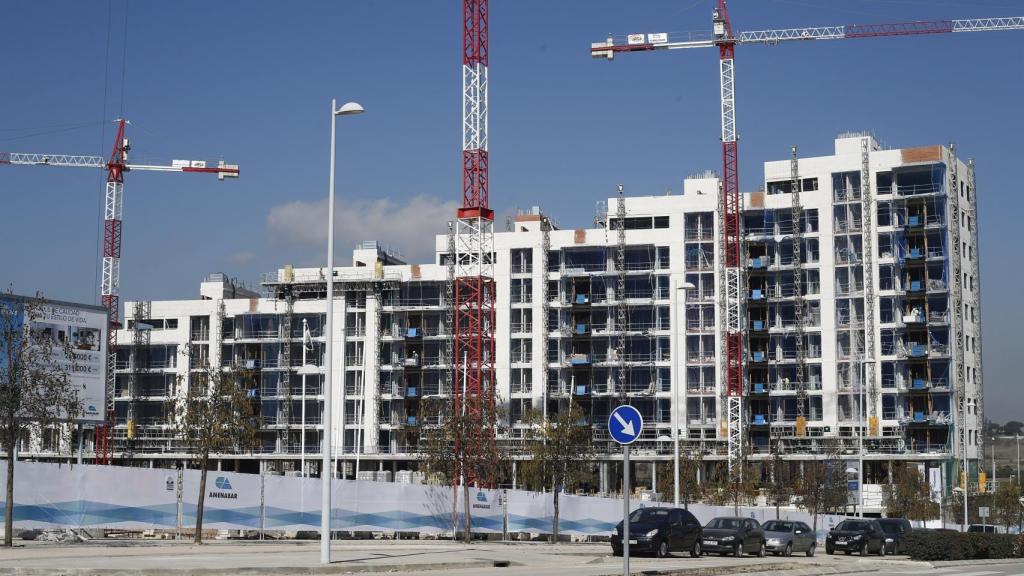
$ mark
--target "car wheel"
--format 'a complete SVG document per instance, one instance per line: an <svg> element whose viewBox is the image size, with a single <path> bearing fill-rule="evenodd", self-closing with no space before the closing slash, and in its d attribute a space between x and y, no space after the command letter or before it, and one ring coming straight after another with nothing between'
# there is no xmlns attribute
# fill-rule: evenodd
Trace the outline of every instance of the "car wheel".
<svg viewBox="0 0 1024 576"><path fill-rule="evenodd" d="M863 557L863 556L867 556L868 552L868 545L865 541L865 543L862 543L859 551L859 555Z"/></svg>
<svg viewBox="0 0 1024 576"><path fill-rule="evenodd" d="M743 548L741 543L737 543L734 548L733 552L733 556L739 558L737 557L742 557L743 553Z"/></svg>
<svg viewBox="0 0 1024 576"><path fill-rule="evenodd" d="M816 547L816 543L812 543L808 549L806 553L807 558L808 557L813 557L815 554Z"/></svg>
<svg viewBox="0 0 1024 576"><path fill-rule="evenodd" d="M833 555L834 553L834 549L833 547L826 544L826 553L829 555Z"/></svg>
<svg viewBox="0 0 1024 576"><path fill-rule="evenodd" d="M698 558L702 556L702 548L701 542L698 538L694 543L693 547L690 551L690 556L693 558Z"/></svg>
<svg viewBox="0 0 1024 576"><path fill-rule="evenodd" d="M667 558L669 555L668 542L666 539L662 539L659 543L657 549L657 558Z"/></svg>
<svg viewBox="0 0 1024 576"><path fill-rule="evenodd" d="M887 548L886 543L882 542L879 548L878 553L880 556L885 556L887 553Z"/></svg>
<svg viewBox="0 0 1024 576"><path fill-rule="evenodd" d="M621 557L623 554L623 550L620 548L613 548L613 556L617 557Z"/></svg>
<svg viewBox="0 0 1024 576"><path fill-rule="evenodd" d="M786 547L783 553L784 556L788 557L792 556L792 545L790 542Z"/></svg>
<svg viewBox="0 0 1024 576"><path fill-rule="evenodd" d="M762 541L759 546L759 549L757 555L758 557L763 558L766 556L766 545L764 541Z"/></svg>

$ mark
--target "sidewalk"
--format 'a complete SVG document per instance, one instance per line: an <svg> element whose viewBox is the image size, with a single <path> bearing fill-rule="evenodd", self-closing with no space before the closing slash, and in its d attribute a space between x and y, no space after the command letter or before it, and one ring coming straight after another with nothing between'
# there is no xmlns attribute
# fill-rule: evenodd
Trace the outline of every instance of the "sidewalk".
<svg viewBox="0 0 1024 576"><path fill-rule="evenodd" d="M506 543L484 542L469 545L447 541L348 540L335 542L332 547L332 565L319 565L319 543L314 541L213 541L202 546L170 541L107 541L71 545L29 542L24 548L0 549L0 574L36 575L41 576L115 574L146 576L180 576L184 574L215 576L234 574L309 574L386 573L390 575L450 575L493 574L507 576L598 576L622 574L622 558L612 557L607 544L550 544L525 542ZM795 571L790 573L838 574L876 569L879 561L846 557L738 558L706 557L695 559L678 554L669 559L631 558L631 570L648 574L705 574L709 575Z"/></svg>

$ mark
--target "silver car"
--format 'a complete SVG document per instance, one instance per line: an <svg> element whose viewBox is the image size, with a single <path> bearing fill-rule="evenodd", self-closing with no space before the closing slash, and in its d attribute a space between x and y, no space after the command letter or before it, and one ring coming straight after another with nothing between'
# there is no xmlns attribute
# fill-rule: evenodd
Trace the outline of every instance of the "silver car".
<svg viewBox="0 0 1024 576"><path fill-rule="evenodd" d="M814 556L816 545L816 536L809 526L802 522L792 521L773 520L762 524L766 541L766 550L775 555L791 556L795 552L803 552L808 556Z"/></svg>

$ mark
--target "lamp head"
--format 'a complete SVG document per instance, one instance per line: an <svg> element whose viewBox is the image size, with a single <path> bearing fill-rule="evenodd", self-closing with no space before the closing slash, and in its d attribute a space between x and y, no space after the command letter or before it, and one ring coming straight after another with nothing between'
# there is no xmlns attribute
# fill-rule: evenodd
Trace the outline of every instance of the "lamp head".
<svg viewBox="0 0 1024 576"><path fill-rule="evenodd" d="M333 112L338 116L343 115L352 115L359 114L364 112L364 108L360 104L356 102L347 102Z"/></svg>

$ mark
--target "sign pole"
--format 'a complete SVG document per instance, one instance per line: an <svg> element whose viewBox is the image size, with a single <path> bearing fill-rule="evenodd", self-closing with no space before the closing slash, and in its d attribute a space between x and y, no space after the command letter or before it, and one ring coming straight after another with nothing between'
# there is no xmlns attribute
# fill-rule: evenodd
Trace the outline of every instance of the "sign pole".
<svg viewBox="0 0 1024 576"><path fill-rule="evenodd" d="M623 446L623 519L623 534L622 538L623 552L623 572L624 576L629 576L630 572L629 562L630 554L629 544L630 534L629 516L630 512L630 445L627 444Z"/></svg>

